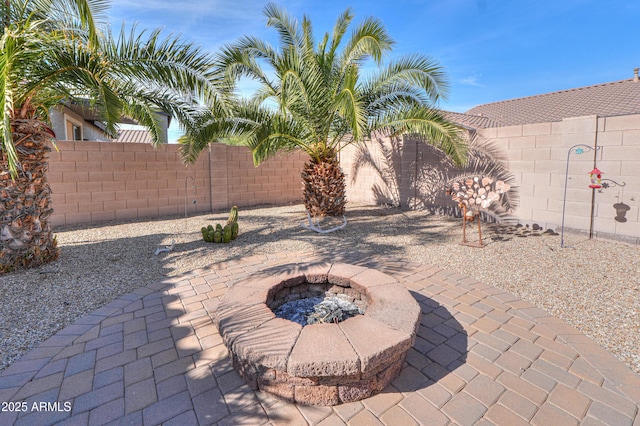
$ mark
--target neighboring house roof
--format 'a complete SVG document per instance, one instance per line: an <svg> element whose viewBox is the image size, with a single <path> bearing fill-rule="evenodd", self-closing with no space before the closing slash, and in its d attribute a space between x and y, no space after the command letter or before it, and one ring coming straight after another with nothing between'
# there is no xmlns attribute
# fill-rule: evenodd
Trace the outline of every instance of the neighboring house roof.
<svg viewBox="0 0 640 426"><path fill-rule="evenodd" d="M565 118L593 115L604 116L635 114L640 114L640 82L637 76L632 79L624 80L521 98L491 103L477 106L460 115L463 120L459 121L452 116L452 120L464 125L465 122L475 128L497 127L537 123L560 121Z"/></svg>
<svg viewBox="0 0 640 426"><path fill-rule="evenodd" d="M64 106L68 108L80 116L82 116L85 121L92 123L92 124L96 122L101 123L101 118L94 108L92 108L88 105L81 104L76 102L67 102ZM137 122L126 117L122 117L119 123L130 124L138 124Z"/></svg>
<svg viewBox="0 0 640 426"><path fill-rule="evenodd" d="M500 127L501 125L495 121L487 117L483 116L461 113L446 111L444 111L445 116L450 120L466 128L471 129L485 128Z"/></svg>
<svg viewBox="0 0 640 426"><path fill-rule="evenodd" d="M152 143L152 139L150 134L147 130L129 129L120 131L117 139L113 140L113 142L134 143Z"/></svg>

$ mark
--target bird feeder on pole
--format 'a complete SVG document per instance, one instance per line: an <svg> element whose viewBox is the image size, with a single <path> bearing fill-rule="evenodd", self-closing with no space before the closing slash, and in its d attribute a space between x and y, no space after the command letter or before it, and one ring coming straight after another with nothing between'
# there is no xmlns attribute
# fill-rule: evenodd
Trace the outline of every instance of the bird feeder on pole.
<svg viewBox="0 0 640 426"><path fill-rule="evenodd" d="M591 172L589 172L591 184L590 183L589 188L596 189L598 189L602 187L601 182L603 172L601 172L598 168L594 168Z"/></svg>

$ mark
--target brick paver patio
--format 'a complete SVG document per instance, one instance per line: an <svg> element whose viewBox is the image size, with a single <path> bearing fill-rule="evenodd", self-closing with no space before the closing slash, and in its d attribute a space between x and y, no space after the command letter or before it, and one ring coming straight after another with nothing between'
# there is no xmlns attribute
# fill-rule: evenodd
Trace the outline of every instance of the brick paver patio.
<svg viewBox="0 0 640 426"><path fill-rule="evenodd" d="M0 425L87 425L110 424L155 425L259 425L263 424L374 425L444 425L448 424L545 425L640 425L640 377L578 330L508 293L459 274L431 266L384 259L330 258L378 269L404 283L424 311L417 339L399 376L382 393L362 401L331 407L314 407L291 404L250 389L230 365L225 347L211 319L221 296L236 281L260 269L294 262L329 261L297 252L269 256L257 256L225 263L138 289L85 316L41 344L0 374Z"/></svg>

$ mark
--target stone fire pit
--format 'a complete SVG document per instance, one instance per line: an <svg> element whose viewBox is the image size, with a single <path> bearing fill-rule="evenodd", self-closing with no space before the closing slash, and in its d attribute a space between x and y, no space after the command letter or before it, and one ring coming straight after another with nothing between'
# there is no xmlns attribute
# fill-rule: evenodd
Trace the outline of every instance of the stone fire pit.
<svg viewBox="0 0 640 426"><path fill-rule="evenodd" d="M256 274L230 288L218 307L214 320L223 339L235 368L253 389L259 389L287 400L303 404L327 406L356 401L377 394L399 374L407 352L413 344L421 313L419 305L402 284L391 277L376 270L348 264L327 264L316 265L285 265ZM358 315L338 323L312 324L304 327L292 321L276 317L272 309L289 300L316 295L322 292L347 295L366 308L364 315Z"/></svg>

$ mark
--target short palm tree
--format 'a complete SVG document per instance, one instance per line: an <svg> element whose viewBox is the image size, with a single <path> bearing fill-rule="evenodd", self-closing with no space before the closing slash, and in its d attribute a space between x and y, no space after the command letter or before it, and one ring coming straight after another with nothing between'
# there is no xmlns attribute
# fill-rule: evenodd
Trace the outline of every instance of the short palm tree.
<svg viewBox="0 0 640 426"><path fill-rule="evenodd" d="M378 19L368 18L353 30L349 38L345 37L353 18L349 8L339 16L331 34L327 33L319 43L315 41L310 20L305 16L301 23L273 4L268 4L264 10L268 26L276 29L279 34L280 48L276 49L266 42L252 37L244 37L223 49L217 58L218 69L234 82L247 77L260 83L260 87L251 99L240 101L229 120L211 116L197 132L183 137L183 156L194 162L199 152L214 138L231 134L244 134L253 153L255 163L259 164L282 150L303 149L310 157L302 172L304 205L311 216L340 215L346 210L345 177L339 165L338 152L349 144L369 138L373 134L395 135L411 133L440 148L458 164L465 159L465 145L460 136L460 129L446 119L434 105L447 94L447 82L443 69L433 60L422 55L410 55L383 66L383 56L391 51L394 42ZM378 67L370 72L365 67L370 59Z"/></svg>
<svg viewBox="0 0 640 426"><path fill-rule="evenodd" d="M55 136L46 123L50 108L64 101L86 101L101 114L107 132L114 135L117 131L116 123L123 117L129 117L147 126L156 142L162 142L163 135L155 112L161 110L171 113L187 124L197 108L193 106L193 98L210 99L214 94L211 77L208 73L211 65L210 57L195 46L172 36L161 38L159 31L136 33L135 27L114 37L101 20L108 4L99 0L9 0L1 2L0 9L4 23L0 40L0 105L3 115L0 125L0 273L22 266L35 266L56 258L58 253L49 218L53 210L50 198L51 191L46 177L48 144Z"/></svg>

